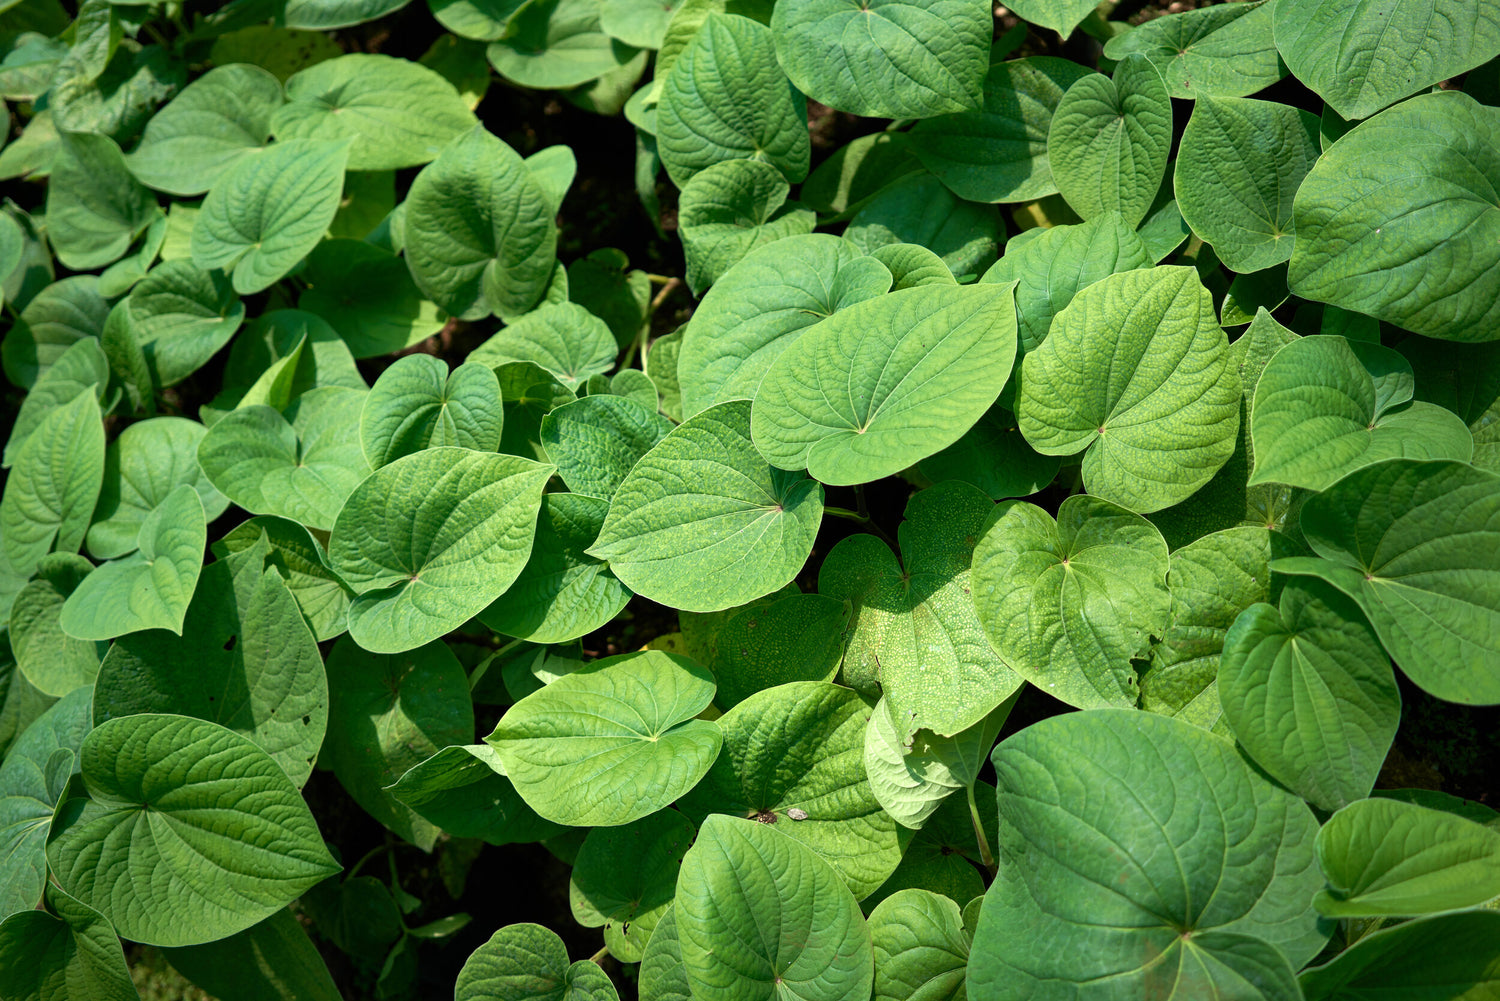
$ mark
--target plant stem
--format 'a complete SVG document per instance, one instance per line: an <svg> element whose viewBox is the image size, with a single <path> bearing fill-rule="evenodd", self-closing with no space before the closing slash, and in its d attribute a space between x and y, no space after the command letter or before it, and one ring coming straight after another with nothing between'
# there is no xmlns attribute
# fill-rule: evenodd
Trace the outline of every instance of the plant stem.
<svg viewBox="0 0 1500 1001"><path fill-rule="evenodd" d="M998 867L994 860L979 814L973 784L967 786L967 794L973 828L975 832L982 860L992 877L998 874Z"/></svg>
<svg viewBox="0 0 1500 1001"><path fill-rule="evenodd" d="M630 345L623 360L619 366L622 370L632 365L638 353L643 353L654 315L657 310L671 293L683 284L679 278L651 275L652 280L661 279L662 287L649 303L647 311L636 337Z"/></svg>
<svg viewBox="0 0 1500 1001"><path fill-rule="evenodd" d="M824 514L853 521L882 540L894 551L899 552L897 544L868 514L839 507L824 506Z"/></svg>
<svg viewBox="0 0 1500 1001"><path fill-rule="evenodd" d="M364 865L379 854L388 850L390 846L389 844L383 844L377 846L369 851L363 856L349 869L345 878L348 879L354 877Z"/></svg>
<svg viewBox="0 0 1500 1001"><path fill-rule="evenodd" d="M590 957L591 961L597 964L601 963L602 960L610 955L609 946L608 948L607 944Z"/></svg>

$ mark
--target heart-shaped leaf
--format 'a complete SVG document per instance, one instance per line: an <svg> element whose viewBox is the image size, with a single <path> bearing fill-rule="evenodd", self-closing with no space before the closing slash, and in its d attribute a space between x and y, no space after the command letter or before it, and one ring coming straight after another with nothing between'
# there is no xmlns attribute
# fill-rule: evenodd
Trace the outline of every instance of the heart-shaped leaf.
<svg viewBox="0 0 1500 1001"><path fill-rule="evenodd" d="M592 376L603 373L613 366L618 349L612 333L603 321L574 302L547 303L511 323L470 353L467 360L497 367L519 361L532 363L558 378L569 390L576 390Z"/></svg>
<svg viewBox="0 0 1500 1001"><path fill-rule="evenodd" d="M87 537L88 551L97 558L116 558L136 550L141 526L178 485L189 485L197 492L205 513L205 520L211 522L226 510L230 501L210 484L197 462L197 450L207 430L199 423L176 417L160 417L130 425L107 447L104 483Z"/></svg>
<svg viewBox="0 0 1500 1001"><path fill-rule="evenodd" d="M468 958L458 976L454 1001L618 1001L618 995L610 979L596 963L585 959L569 964L566 945L556 933L540 925L527 923L504 926L496 932Z"/></svg>
<svg viewBox="0 0 1500 1001"><path fill-rule="evenodd" d="M81 271L100 269L122 257L135 239L160 213L155 198L131 175L118 145L108 135L62 132L60 146L47 185L47 231L58 258L71 269Z"/></svg>
<svg viewBox="0 0 1500 1001"><path fill-rule="evenodd" d="M226 277L202 270L186 259L165 260L131 289L124 316L126 328L123 332L138 345L155 388L165 388L177 384L201 367L228 342L244 320L245 308Z"/></svg>
<svg viewBox="0 0 1500 1001"><path fill-rule="evenodd" d="M66 600L93 568L87 559L73 554L55 553L44 557L37 566L35 576L15 593L9 616L9 639L16 669L35 688L51 697L61 697L82 686L92 686L105 648L104 644L72 638L61 629L60 614Z"/></svg>
<svg viewBox="0 0 1500 1001"><path fill-rule="evenodd" d="M0 924L0 990L7 998L44 999L80 997L95 1001L134 1001L139 997L131 977L120 942L109 922L97 911L59 889L55 884L48 884L46 897L49 910L28 910L13 915Z"/></svg>
<svg viewBox="0 0 1500 1001"><path fill-rule="evenodd" d="M949 898L927 890L912 888L899 891L881 902L870 915L869 924L875 956L875 1000L880 1001L962 1001L965 997L965 975L972 933L966 926L958 904Z"/></svg>
<svg viewBox="0 0 1500 1001"><path fill-rule="evenodd" d="M55 363L42 372L35 385L26 393L5 445L3 466L13 465L21 447L49 412L86 392L91 393L104 405L103 397L109 383L110 370L107 355L97 338L87 337L71 344L57 358Z"/></svg>
<svg viewBox="0 0 1500 1001"><path fill-rule="evenodd" d="M1252 0L1242 3L1215 5L1158 17L1109 40L1104 51L1107 59L1122 60L1132 53L1144 54L1160 71L1173 98L1192 100L1201 97L1244 97L1274 84L1287 72L1276 49L1273 31L1274 3Z"/></svg>
<svg viewBox="0 0 1500 1001"><path fill-rule="evenodd" d="M777 167L760 161L736 158L713 163L694 174L683 188L679 201L679 228L687 259L687 284L698 295L749 253L761 246L793 236L810 233L817 221L813 211L785 201L791 189Z"/></svg>
<svg viewBox="0 0 1500 1001"><path fill-rule="evenodd" d="M592 395L554 409L542 419L541 440L569 491L609 501L636 463L673 429L671 422L633 400L614 395Z"/></svg>
<svg viewBox="0 0 1500 1001"><path fill-rule="evenodd" d="M28 578L48 552L77 552L81 546L103 482L105 447L100 405L93 393L84 393L47 414L18 453L0 500L0 552L16 574Z"/></svg>
<svg viewBox="0 0 1500 1001"><path fill-rule="evenodd" d="M663 810L623 826L595 828L584 838L573 867L569 895L574 918L585 927L602 927L609 953L622 962L641 962L646 945L664 912L672 906L681 861L693 840L694 826L678 811Z"/></svg>
<svg viewBox="0 0 1500 1001"><path fill-rule="evenodd" d="M380 375L365 399L359 420L362 449L373 470L428 447L457 446L481 452L494 452L500 441L503 419L499 382L487 365L467 362L450 372L443 360L420 354L400 358Z"/></svg>
<svg viewBox="0 0 1500 1001"><path fill-rule="evenodd" d="M559 89L577 87L605 75L626 70L634 60L644 63L644 55L606 35L600 26L601 6L596 0L548 0L511 6L503 0L485 0L485 6L493 8L497 4L514 10L502 37L487 48L488 60L503 77L521 86L538 89ZM626 84L626 92L640 75L639 66Z"/></svg>

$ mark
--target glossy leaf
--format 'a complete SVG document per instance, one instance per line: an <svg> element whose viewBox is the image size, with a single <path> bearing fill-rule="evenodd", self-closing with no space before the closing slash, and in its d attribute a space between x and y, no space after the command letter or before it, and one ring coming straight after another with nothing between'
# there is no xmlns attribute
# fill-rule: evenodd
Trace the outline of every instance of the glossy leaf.
<svg viewBox="0 0 1500 1001"><path fill-rule="evenodd" d="M455 992L456 1001L617 1001L618 995L607 975L592 961L582 960L569 964L566 946L556 933L540 925L527 923L509 925L497 931L468 958L458 976Z"/></svg>
<svg viewBox="0 0 1500 1001"><path fill-rule="evenodd" d="M228 342L244 320L245 308L226 277L203 270L187 260L168 260L157 266L133 287L127 300L125 332L140 348L154 388L167 388L180 382L201 367Z"/></svg>
<svg viewBox="0 0 1500 1001"><path fill-rule="evenodd" d="M429 447L457 446L481 452L494 452L500 441L503 417L499 383L490 367L469 362L449 372L446 363L431 356L418 354L399 359L383 372L364 400L360 421L361 445L372 470Z"/></svg>

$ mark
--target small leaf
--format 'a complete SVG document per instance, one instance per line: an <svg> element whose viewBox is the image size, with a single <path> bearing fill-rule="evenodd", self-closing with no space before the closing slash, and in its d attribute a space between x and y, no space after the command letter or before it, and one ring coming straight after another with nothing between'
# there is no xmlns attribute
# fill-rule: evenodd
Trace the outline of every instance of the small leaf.
<svg viewBox="0 0 1500 1001"><path fill-rule="evenodd" d="M1205 96L1222 98L1243 97L1275 84L1287 71L1277 52L1273 36L1273 18L1276 4L1253 0L1243 3L1216 5L1158 17L1111 39L1105 46L1105 58L1121 61L1131 53L1141 53L1161 71L1171 97L1190 100Z"/></svg>
<svg viewBox="0 0 1500 1001"><path fill-rule="evenodd" d="M61 263L76 271L95 270L122 258L135 238L160 213L154 197L131 176L118 145L106 135L64 132L47 186L47 232Z"/></svg>
<svg viewBox="0 0 1500 1001"><path fill-rule="evenodd" d="M47 414L17 455L0 500L0 552L15 574L28 578L48 552L72 553L80 549L103 482L105 444L99 404L93 393L84 393Z"/></svg>
<svg viewBox="0 0 1500 1001"><path fill-rule="evenodd" d="M198 464L197 452L206 431L201 424L178 417L160 417L129 425L106 449L104 482L87 537L88 551L97 558L110 559L127 555L137 549L139 530L151 513L163 504L177 486L191 485L202 503L206 522L211 522L226 511L230 501L212 486Z"/></svg>
<svg viewBox="0 0 1500 1001"><path fill-rule="evenodd" d="M140 389L171 387L203 366L236 332L245 317L245 307L233 290L230 281L221 274L204 271L187 260L169 260L161 263L131 289L123 319L124 333L138 345L154 384Z"/></svg>
<svg viewBox="0 0 1500 1001"><path fill-rule="evenodd" d="M636 463L673 429L671 422L632 400L620 396L603 395L587 397L557 408L542 418L541 440L564 482L572 492L609 501Z"/></svg>
<svg viewBox="0 0 1500 1001"><path fill-rule="evenodd" d="M455 1001L618 1001L617 992L606 974L592 961L582 960L569 964L566 946L556 933L540 925L527 923L505 926L496 932L468 958L458 976L455 992Z"/></svg>
<svg viewBox="0 0 1500 1001"><path fill-rule="evenodd" d="M495 367L518 361L531 362L555 376L570 390L576 390L592 376L603 373L613 366L618 350L613 336L603 321L575 303L546 304L516 319L470 353L467 360Z"/></svg>
<svg viewBox="0 0 1500 1001"><path fill-rule="evenodd" d="M600 27L601 5L595 0L543 0L543 2L516 5L502 35L487 48L488 60L503 77L521 86L537 89L560 89L576 87L620 69L638 56L634 49L609 37ZM509 5L485 0L484 7L501 6L507 15Z"/></svg>
<svg viewBox="0 0 1500 1001"><path fill-rule="evenodd" d="M817 220L813 211L785 202L791 189L780 171L768 163L735 158L714 163L695 173L683 188L679 201L679 230L687 257L687 283L694 294L699 294L752 251L769 243L811 232Z"/></svg>
<svg viewBox="0 0 1500 1001"><path fill-rule="evenodd" d="M47 1001L78 997L94 1001L134 1001L138 998L118 936L102 914L53 885L47 886L46 900L51 911L30 910L14 914L0 925L0 990L6 998Z"/></svg>
<svg viewBox="0 0 1500 1001"><path fill-rule="evenodd" d="M457 446L481 452L494 452L500 443L503 420L500 386L491 368L479 363L464 363L450 373L443 360L420 354L399 359L383 372L364 400L360 421L361 446L373 470L404 456L432 447Z"/></svg>

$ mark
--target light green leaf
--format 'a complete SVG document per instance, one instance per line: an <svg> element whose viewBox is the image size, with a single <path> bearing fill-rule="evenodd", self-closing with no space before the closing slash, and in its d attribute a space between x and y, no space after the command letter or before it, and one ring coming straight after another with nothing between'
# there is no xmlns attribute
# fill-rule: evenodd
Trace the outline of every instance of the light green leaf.
<svg viewBox="0 0 1500 1001"><path fill-rule="evenodd" d="M266 69L281 82L308 65L341 55L342 51L331 35L310 31L275 27L269 24L258 24L219 35L214 41L209 60L219 68L235 63L247 63Z"/></svg>
<svg viewBox="0 0 1500 1001"><path fill-rule="evenodd" d="M1292 256L1296 229L1292 201L1303 179L1319 156L1318 119L1309 113L1283 104L1234 98L1203 98L1198 99L1182 138L1174 172L1176 200L1185 221L1201 239L1210 244L1227 267L1239 272L1255 272L1286 261Z"/></svg>
<svg viewBox="0 0 1500 1001"><path fill-rule="evenodd" d="M905 737L892 715L889 701L885 699L872 711L865 731L863 759L871 787L884 810L905 827L920 830L950 795L961 789L972 789L1020 692L1015 693L970 728L946 738L924 729Z"/></svg>
<svg viewBox="0 0 1500 1001"><path fill-rule="evenodd" d="M744 16L712 13L664 77L657 114L657 139L662 161L672 181L682 189L696 173L720 161L733 158L759 159L777 168L789 182L799 182L807 176L810 154L804 99L790 86L778 62L770 29Z"/></svg>
<svg viewBox="0 0 1500 1001"><path fill-rule="evenodd" d="M106 135L62 133L60 149L47 184L46 228L53 248L64 265L76 271L95 270L111 263L123 256L136 236L160 214L154 197L130 175L118 145Z"/></svg>
<svg viewBox="0 0 1500 1001"><path fill-rule="evenodd" d="M698 839L683 861L674 909L681 951L693 996L753 1001L771 997L795 998L799 1001L829 1001L870 995L873 967L870 934L853 897L834 869L812 852L763 824L727 816L712 816L702 824Z"/></svg>
<svg viewBox="0 0 1500 1001"><path fill-rule="evenodd" d="M173 968L222 1001L340 1001L340 995L322 957L291 910L283 909L248 929L217 942L162 950Z"/></svg>
<svg viewBox="0 0 1500 1001"><path fill-rule="evenodd" d="M337 211L349 149L348 143L305 139L293 139L275 143L259 156L241 159L216 181L203 203L192 232L192 259L199 268L231 271L234 290L244 295L264 290L289 273L320 241Z"/></svg>
<svg viewBox="0 0 1500 1001"><path fill-rule="evenodd" d="M749 253L768 243L811 232L816 222L815 212L785 201L791 189L780 171L769 163L736 158L713 163L694 174L682 190L679 202L679 232L686 251L688 288L698 295Z"/></svg>
<svg viewBox="0 0 1500 1001"><path fill-rule="evenodd" d="M1024 358L1017 410L1021 431L1033 448L1044 454L1071 455L1085 450L1082 473L1086 490L1145 514L1183 501L1208 482L1233 453L1239 430L1240 386L1223 330L1218 326L1212 299L1191 267L1159 267L1108 276L1078 293L1056 317L1044 343Z"/></svg>
<svg viewBox="0 0 1500 1001"><path fill-rule="evenodd" d="M91 275L70 277L46 286L25 305L16 321L5 335L2 349L5 375L16 386L30 390L44 373L77 341L98 336L103 330L110 307L99 293L97 279ZM13 305L18 304L13 291L6 301ZM48 273L50 281L50 257L47 257Z"/></svg>
<svg viewBox="0 0 1500 1001"><path fill-rule="evenodd" d="M926 285L955 285L957 281L953 273L944 260L938 254L924 246L907 243L883 244L873 249L870 256L888 269L893 279L891 291Z"/></svg>
<svg viewBox="0 0 1500 1001"><path fill-rule="evenodd" d="M637 56L636 50L606 35L600 25L600 4L595 0L534 0L516 8L502 39L491 44L486 51L490 62L501 76L524 87L539 89L562 89L577 86L619 69Z"/></svg>
<svg viewBox="0 0 1500 1001"><path fill-rule="evenodd" d="M77 555L58 553L45 556L38 565L35 576L15 594L9 617L9 640L17 671L38 690L52 697L63 697L78 687L92 685L105 649L103 645L70 637L60 628L59 617L65 600L94 567L87 560Z"/></svg>
<svg viewBox="0 0 1500 1001"><path fill-rule="evenodd" d="M468 958L459 974L455 990L455 1001L618 1001L618 995L610 979L597 964L589 960L580 960L569 964L566 945L556 933L538 924L510 924L498 930Z"/></svg>
<svg viewBox="0 0 1500 1001"><path fill-rule="evenodd" d="M757 692L794 681L831 681L839 670L850 613L846 603L818 594L784 593L741 609L705 615L704 643L690 643L689 650L714 672L718 685L715 704L728 710ZM685 631L698 616L680 615Z"/></svg>
<svg viewBox="0 0 1500 1001"><path fill-rule="evenodd" d="M1500 12L1477 0L1427 0L1390 6L1363 0L1336 0L1326 3L1303 0L1279 0L1275 7L1274 27L1276 46L1297 78L1324 99L1345 119L1364 119L1395 102L1476 67L1500 53Z"/></svg>
<svg viewBox="0 0 1500 1001"><path fill-rule="evenodd" d="M679 937L677 932L674 903L668 905L647 944L639 970L638 984L640 1001L691 1001L692 997L687 971L683 964Z"/></svg>
<svg viewBox="0 0 1500 1001"><path fill-rule="evenodd" d="M818 482L768 466L751 441L751 408L748 402L729 402L707 409L673 430L631 469L615 493L603 527L589 554L608 561L615 574L634 592L685 611L716 611L745 603L783 587L805 564L822 519L823 489Z"/></svg>
<svg viewBox="0 0 1500 1001"><path fill-rule="evenodd" d="M139 346L157 389L174 386L201 367L228 342L244 320L245 307L224 275L205 271L186 260L165 260L131 289L124 317L129 334Z"/></svg>
<svg viewBox="0 0 1500 1001"><path fill-rule="evenodd" d="M120 942L109 922L98 912L50 883L45 894L49 909L18 912L0 924L0 994L21 1001L137 1001L138 997Z"/></svg>
<svg viewBox="0 0 1500 1001"><path fill-rule="evenodd" d="M532 362L558 378L569 389L575 390L592 376L606 371L614 365L618 347L613 336L603 321L575 303L563 302L545 305L513 321L469 354L468 361L481 362L495 368L516 361Z"/></svg>
<svg viewBox="0 0 1500 1001"><path fill-rule="evenodd" d="M825 682L794 682L752 694L719 718L725 750L700 783L679 802L680 808L695 820L719 814L750 818L776 829L811 849L832 866L858 899L876 890L898 865L906 835L880 805L867 780L863 759L864 730L870 709L855 691Z"/></svg>
<svg viewBox="0 0 1500 1001"><path fill-rule="evenodd" d="M1101 710L1051 717L1002 742L992 756L999 782L1000 835L996 853L1002 871L985 897L968 969L970 994L978 1001L1029 990L1037 998L1066 996L1091 983L1098 998L1225 997L1287 1001L1300 997L1293 971L1319 952L1328 934L1310 905L1319 878L1312 860L1316 821L1305 804L1261 778L1242 762L1231 743L1176 719L1128 710Z"/></svg>
<svg viewBox="0 0 1500 1001"><path fill-rule="evenodd" d="M595 395L556 408L542 419L541 440L569 491L609 501L634 465L673 429L671 422L633 400L614 395Z"/></svg>
<svg viewBox="0 0 1500 1001"><path fill-rule="evenodd" d="M396 799L388 789L407 772L449 745L467 745L474 739L474 716L466 675L450 649L438 641L397 654L379 654L360 649L348 636L337 641L326 662L330 697L324 759L353 798L379 822L425 851L431 851L439 828Z"/></svg>
<svg viewBox="0 0 1500 1001"><path fill-rule="evenodd" d="M1272 356L1259 378L1251 412L1251 430L1256 460L1249 484L1280 483L1321 491L1352 471L1389 458L1441 458L1465 461L1472 455L1473 441L1461 418L1438 405L1410 401L1412 380L1409 364L1395 352L1382 346L1348 341L1338 336L1318 335L1296 339ZM1399 378L1404 391L1391 397L1384 385Z"/></svg>
<svg viewBox="0 0 1500 1001"><path fill-rule="evenodd" d="M365 456L373 470L402 457L430 447L457 446L482 452L494 452L499 445L504 417L499 384L491 367L470 361L449 372L446 362L429 355L418 354L399 359L383 372L365 399L360 417L360 437Z"/></svg>
<svg viewBox="0 0 1500 1001"><path fill-rule="evenodd" d="M542 149L525 158L524 162L538 184L546 194L554 213L558 212L577 174L577 159L571 148L565 145L554 145Z"/></svg>
<svg viewBox="0 0 1500 1001"><path fill-rule="evenodd" d="M180 483L142 520L137 538L138 553L102 565L82 581L64 603L59 621L64 632L78 639L105 640L147 629L165 629L180 635L186 613L198 579L207 540L204 508L194 487Z"/></svg>
<svg viewBox="0 0 1500 1001"><path fill-rule="evenodd" d="M323 318L336 330L356 358L367 358L402 350L440 331L443 321L435 304L424 299L402 259L362 240L324 240L312 251L300 276L309 286L298 300L298 307Z"/></svg>
<svg viewBox="0 0 1500 1001"><path fill-rule="evenodd" d="M683 0L604 0L601 6L600 21L602 30L612 37L637 48L659 49L673 14Z"/></svg>
<svg viewBox="0 0 1500 1001"><path fill-rule="evenodd" d="M1272 85L1285 75L1286 69L1277 52L1273 36L1274 3L1252 0L1248 2L1216 5L1155 18L1110 40L1105 47L1105 58L1122 60L1132 53L1142 53L1160 70L1172 97L1190 100L1206 96L1225 98L1246 96Z"/></svg>
<svg viewBox="0 0 1500 1001"><path fill-rule="evenodd" d="M409 454L375 471L350 494L333 527L329 543L329 565L357 594L349 610L349 634L364 648L385 654L410 650L459 627L499 597L515 579L530 556L542 489L555 468L517 457L444 446Z"/></svg>
<svg viewBox="0 0 1500 1001"><path fill-rule="evenodd" d="M1167 91L1157 70L1144 57L1126 58L1117 65L1112 79L1096 73L1082 78L1069 87L1054 111L1047 139L1048 159L1057 186L1067 203L1087 221L1109 210L1118 211L1130 229L1142 222L1164 178L1172 132L1172 111Z"/></svg>
<svg viewBox="0 0 1500 1001"><path fill-rule="evenodd" d="M283 517L263 516L248 519L210 547L219 560L257 544L263 533L272 550L268 560L284 578L301 611L319 642L334 638L346 630L347 609L353 595L327 565L326 556L321 545L304 526Z"/></svg>
<svg viewBox="0 0 1500 1001"><path fill-rule="evenodd" d="M1319 892L1314 903L1320 913L1334 918L1395 916L1405 917L1474 907L1500 895L1500 833L1473 821L1445 812L1381 797L1349 803L1332 816L1319 832L1316 843L1319 864L1328 882L1328 889Z"/></svg>
<svg viewBox="0 0 1500 1001"><path fill-rule="evenodd" d="M852 304L882 295L890 288L891 276L885 266L869 257L861 257L849 242L826 234L808 234L777 240L774 247L758 247L726 272L703 298L684 334L678 372L684 384L683 411L687 417L732 398L753 399L766 371L781 353L815 323Z"/></svg>
<svg viewBox="0 0 1500 1001"><path fill-rule="evenodd" d="M298 788L306 783L324 736L328 715L328 687L315 641L278 571L265 565L269 544L265 548L207 565L187 610L179 636L158 628L119 638L107 653L94 689L94 717L97 722L138 713L173 713L210 720L247 737L269 754Z"/></svg>
<svg viewBox="0 0 1500 1001"><path fill-rule="evenodd" d="M433 15L441 25L462 38L481 41L492 41L504 38L512 25L515 13L525 4L525 0L429 0L428 5Z"/></svg>
<svg viewBox="0 0 1500 1001"><path fill-rule="evenodd" d="M23 444L50 411L85 393L92 394L102 401L110 376L108 361L98 339L90 337L72 343L40 377L22 401L5 446L4 466L12 465Z"/></svg>
<svg viewBox="0 0 1500 1001"><path fill-rule="evenodd" d="M396 783L386 788L390 795L428 822L459 838L478 838L497 846L515 843L529 843L564 834L568 829L542 819L523 801L504 772L504 767L494 749L485 744L449 746L409 769Z"/></svg>
<svg viewBox="0 0 1500 1001"><path fill-rule="evenodd" d="M523 698L508 711L486 741L497 750L520 796L542 817L567 826L619 826L651 814L673 802L698 783L718 755L723 739L718 724L693 718L713 700L714 684L710 673L687 659L656 651L647 651L597 660Z"/></svg>
<svg viewBox="0 0 1500 1001"><path fill-rule="evenodd" d="M287 27L314 30L325 30L348 27L376 19L403 7L411 0L287 0L285 15Z"/></svg>
<svg viewBox="0 0 1500 1001"><path fill-rule="evenodd" d="M1303 181L1293 208L1298 233L1289 271L1290 290L1297 295L1359 312L1429 337L1471 342L1500 339L1500 217L1494 213L1494 194L1500 183L1500 110L1483 106L1461 92L1444 92L1416 97L1357 126L1327 150Z"/></svg>
<svg viewBox="0 0 1500 1001"><path fill-rule="evenodd" d="M0 553L14 573L27 578L49 552L74 553L80 549L102 484L104 469L104 431L98 401L92 393L84 393L47 414L18 453L0 500Z"/></svg>
<svg viewBox="0 0 1500 1001"><path fill-rule="evenodd" d="M1309 544L1325 561L1286 567L1285 572L1314 572L1355 598L1398 666L1422 689L1446 701L1480 705L1500 703L1500 546L1495 540L1495 519L1500 511L1500 476L1458 462L1391 460L1360 469L1306 503L1300 522Z"/></svg>
<svg viewBox="0 0 1500 1001"><path fill-rule="evenodd" d="M574 864L569 890L573 918L585 927L602 927L606 945L619 962L641 962L646 945L664 912L672 906L681 861L693 839L694 827L686 817L674 810L663 810L620 827L598 827L585 837Z"/></svg>
<svg viewBox="0 0 1500 1001"><path fill-rule="evenodd" d="M955 276L977 274L994 263L1003 228L994 207L961 200L931 174L911 175L882 189L856 213L843 235L862 253L874 255L886 246L912 244L930 248Z"/></svg>
<svg viewBox="0 0 1500 1001"><path fill-rule="evenodd" d="M1367 935L1325 965L1304 972L1300 979L1306 1001L1357 1001L1378 994L1407 997L1437 997L1459 1001L1487 1001L1500 987L1500 913L1481 911L1438 916L1411 921Z"/></svg>
<svg viewBox="0 0 1500 1001"><path fill-rule="evenodd" d="M346 500L370 471L359 442L359 419L365 392L342 387L327 387L309 391L293 402L284 415L260 404L236 410L220 419L204 438L198 449L198 460L209 481L232 502L255 514L273 514L322 530L330 530Z"/></svg>
<svg viewBox="0 0 1500 1001"><path fill-rule="evenodd" d="M975 202L1022 202L1057 193L1046 152L1052 119L1066 91L1089 71L1076 63L1048 55L1006 61L990 66L983 84L983 108L927 119L910 131L910 151L956 195Z"/></svg>
<svg viewBox="0 0 1500 1001"><path fill-rule="evenodd" d="M283 103L282 83L275 75L258 66L215 59L219 65L193 82L148 122L139 144L124 160L131 173L147 186L172 195L191 196L209 191L220 176L242 159L259 154L270 142L272 116Z"/></svg>
<svg viewBox="0 0 1500 1001"><path fill-rule="evenodd" d="M197 450L207 430L199 423L176 417L160 417L130 425L106 449L104 483L87 537L88 551L97 558L109 559L127 555L137 548L140 529L152 512L164 503L176 486L190 485L202 501L206 521L211 522L226 511L230 501L209 483L197 461Z"/></svg>
<svg viewBox="0 0 1500 1001"><path fill-rule="evenodd" d="M1077 494L1061 502L1056 521L1041 508L1021 501L1002 502L995 510L974 551L971 578L975 608L995 650L1014 671L1050 695L1079 708L1134 707L1138 696L1138 682L1132 661L1145 656L1151 635L1162 635L1169 615L1168 552L1159 532L1143 518L1103 498Z"/></svg>
<svg viewBox="0 0 1500 1001"><path fill-rule="evenodd" d="M53 873L65 891L101 911L123 937L158 945L189 945L223 938L257 923L339 868L326 849L305 803L275 761L248 739L214 723L175 715L141 715L107 721L92 731L82 744L82 777L90 798L70 800L61 807L46 854Z"/></svg>
<svg viewBox="0 0 1500 1001"><path fill-rule="evenodd" d="M819 593L850 602L854 610L843 667L846 677L877 677L903 743L909 743L918 728L949 737L978 723L1023 683L989 645L971 599L970 562L994 506L988 495L970 484L950 480L911 496L899 531L900 558L874 535L856 534L840 542L827 556L819 574Z"/></svg>
<svg viewBox="0 0 1500 1001"><path fill-rule="evenodd" d="M475 126L477 121L452 84L419 62L382 55L355 52L320 62L286 80L286 104L275 111L270 128L281 143L292 139L349 140L347 168L354 171L379 171L416 166L434 160L446 145Z"/></svg>
<svg viewBox="0 0 1500 1001"><path fill-rule="evenodd" d="M928 890L913 888L902 890L882 901L870 915L869 924L875 955L875 1001L965 1001L965 971L969 958L970 932L966 930L959 906L953 900Z"/></svg>
<svg viewBox="0 0 1500 1001"><path fill-rule="evenodd" d="M686 416L683 411L681 381L677 371L678 362L682 350L683 334L680 329L653 340L645 353L643 368L660 393L660 412L679 423Z"/></svg>
<svg viewBox="0 0 1500 1001"><path fill-rule="evenodd" d="M984 285L971 287L927 286L905 290L860 303L835 314L780 355L761 384L751 422L756 448L776 466L786 469L806 468L814 478L837 486L868 482L897 472L949 446L994 403L1010 373L1016 347L1012 287Z"/></svg>
<svg viewBox="0 0 1500 1001"><path fill-rule="evenodd" d="M978 107L994 28L989 11L977 4L954 0L875 0L866 4L843 0L819 0L774 8L771 21L778 58L799 90L818 102L844 112L874 118L922 118Z"/></svg>

